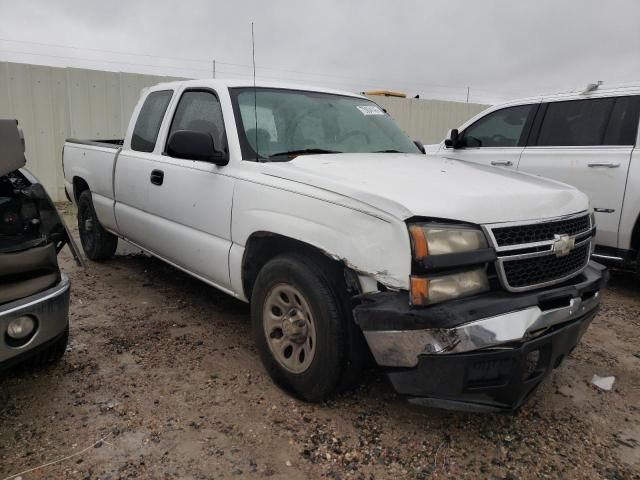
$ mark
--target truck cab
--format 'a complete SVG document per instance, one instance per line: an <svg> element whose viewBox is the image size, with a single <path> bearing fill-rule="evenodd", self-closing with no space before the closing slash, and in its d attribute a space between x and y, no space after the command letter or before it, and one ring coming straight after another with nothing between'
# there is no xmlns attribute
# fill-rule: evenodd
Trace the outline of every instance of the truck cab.
<svg viewBox="0 0 640 480"><path fill-rule="evenodd" d="M445 158L427 158L382 108L361 95L315 87L219 80L199 80L160 84L143 92L123 140L67 140L63 156L66 190L77 206L80 236L86 255L97 262L109 259L121 237L162 260L251 305L252 330L264 366L275 382L303 400L319 401L354 383L370 357L384 369L398 392L432 405L462 408L509 410L517 408L578 343L598 309L600 289L606 280L605 268L591 261L595 224L585 195L569 185Z"/></svg>

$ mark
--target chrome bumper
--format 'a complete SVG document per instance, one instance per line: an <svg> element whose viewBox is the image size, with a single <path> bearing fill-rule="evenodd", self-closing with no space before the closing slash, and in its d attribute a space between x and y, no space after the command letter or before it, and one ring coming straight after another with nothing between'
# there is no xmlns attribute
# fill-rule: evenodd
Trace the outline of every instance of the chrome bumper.
<svg viewBox="0 0 640 480"><path fill-rule="evenodd" d="M600 302L599 292L595 292L592 296L583 300L579 297L572 298L567 306L543 311L537 306L474 321L454 328L444 329L363 331L365 338L377 363L382 366L395 367L413 367L417 366L420 355L440 355L471 352L483 349L505 347L509 344L532 340L542 335L550 328L585 316L597 309Z"/></svg>
<svg viewBox="0 0 640 480"><path fill-rule="evenodd" d="M63 273L60 282L55 286L37 294L18 300L0 306L0 364L13 358L25 354L62 334L68 328L68 317L70 290L70 283L67 277ZM23 315L33 316L37 322L36 332L26 344L16 347L7 344L6 332L9 322Z"/></svg>

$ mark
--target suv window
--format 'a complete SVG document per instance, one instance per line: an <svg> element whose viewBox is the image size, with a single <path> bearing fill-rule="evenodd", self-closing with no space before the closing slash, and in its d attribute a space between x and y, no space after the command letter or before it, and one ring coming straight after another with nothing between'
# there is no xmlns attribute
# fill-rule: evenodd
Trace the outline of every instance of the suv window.
<svg viewBox="0 0 640 480"><path fill-rule="evenodd" d="M640 112L640 96L632 97L617 97L610 118L604 138L604 145L635 145L638 128Z"/></svg>
<svg viewBox="0 0 640 480"><path fill-rule="evenodd" d="M462 147L509 147L524 146L526 139L526 134L529 129L525 127L533 109L533 105L522 105L520 106L510 107L493 112L480 119L470 126L463 132L462 141Z"/></svg>
<svg viewBox="0 0 640 480"><path fill-rule="evenodd" d="M172 90L151 92L147 97L138 115L132 136L131 143L132 150L147 152L153 152L158 134L166 109L173 94Z"/></svg>
<svg viewBox="0 0 640 480"><path fill-rule="evenodd" d="M608 120L615 102L615 98L597 98L599 99L578 100L549 103L541 126L537 142L537 146L586 146L603 145Z"/></svg>
<svg viewBox="0 0 640 480"><path fill-rule="evenodd" d="M215 94L209 91L199 90L186 90L181 97L175 112L167 139L176 131L181 130L188 130L209 133L212 137L216 150L223 151L226 147L226 143L224 140L224 126L221 108L219 101Z"/></svg>

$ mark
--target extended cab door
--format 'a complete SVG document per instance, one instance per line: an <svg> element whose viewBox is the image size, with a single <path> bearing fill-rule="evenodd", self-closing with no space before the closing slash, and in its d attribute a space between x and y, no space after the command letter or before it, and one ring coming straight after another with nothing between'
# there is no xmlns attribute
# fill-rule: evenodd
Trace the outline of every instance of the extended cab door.
<svg viewBox="0 0 640 480"><path fill-rule="evenodd" d="M630 96L558 101L543 104L534 125L530 144L521 155L519 170L568 183L587 193L595 211L597 227L597 245L618 248L618 232L625 191L628 170L638 125L639 97Z"/></svg>
<svg viewBox="0 0 640 480"><path fill-rule="evenodd" d="M478 119L460 132L459 141L455 148L445 146L437 153L442 156L511 169L516 169L522 152L527 140L535 112L538 106L537 104L528 104L507 107L492 111Z"/></svg>
<svg viewBox="0 0 640 480"><path fill-rule="evenodd" d="M160 151L157 139L165 114L173 95L173 90L157 90L149 93L144 99L141 105L137 106L132 117L132 122L135 118L135 124L130 125L122 150L116 159L114 177L115 215L118 232L131 241L145 248L149 237L149 227L151 223L151 219L147 210L148 206L149 177Z"/></svg>

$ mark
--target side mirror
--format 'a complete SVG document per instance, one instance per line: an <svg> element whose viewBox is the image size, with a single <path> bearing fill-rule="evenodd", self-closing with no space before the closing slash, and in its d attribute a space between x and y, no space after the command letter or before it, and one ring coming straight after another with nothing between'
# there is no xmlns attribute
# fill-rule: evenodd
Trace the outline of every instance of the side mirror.
<svg viewBox="0 0 640 480"><path fill-rule="evenodd" d="M170 135L167 146L167 154L172 157L177 158L210 162L220 166L228 164L228 155L215 149L213 138L210 133L190 130L179 130Z"/></svg>
<svg viewBox="0 0 640 480"><path fill-rule="evenodd" d="M424 154L426 154L426 150L423 143L422 142L418 140L414 140L414 143L420 151Z"/></svg>
<svg viewBox="0 0 640 480"><path fill-rule="evenodd" d="M458 148L459 144L459 133L457 129L451 129L448 133L446 138L444 141L445 147L454 148Z"/></svg>

